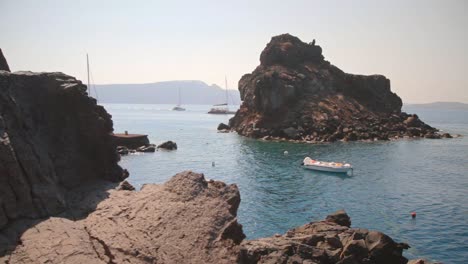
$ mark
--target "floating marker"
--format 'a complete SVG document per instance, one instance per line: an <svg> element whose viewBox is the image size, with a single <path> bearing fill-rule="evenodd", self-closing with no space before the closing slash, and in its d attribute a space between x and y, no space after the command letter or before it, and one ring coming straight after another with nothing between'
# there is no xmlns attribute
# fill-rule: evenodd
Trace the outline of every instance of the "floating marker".
<svg viewBox="0 0 468 264"><path fill-rule="evenodd" d="M416 212L411 212L411 216L413 219L416 218Z"/></svg>
<svg viewBox="0 0 468 264"><path fill-rule="evenodd" d="M288 155L290 153L288 151L284 151L284 155Z"/></svg>

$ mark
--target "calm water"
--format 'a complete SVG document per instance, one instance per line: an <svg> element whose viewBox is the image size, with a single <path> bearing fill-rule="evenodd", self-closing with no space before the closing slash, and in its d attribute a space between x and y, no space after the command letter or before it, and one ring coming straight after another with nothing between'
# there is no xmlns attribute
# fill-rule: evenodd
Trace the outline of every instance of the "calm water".
<svg viewBox="0 0 468 264"><path fill-rule="evenodd" d="M400 241L409 243L413 247L405 253L408 258L423 257L448 263L468 263L468 137L442 140L404 140L388 142L365 143L359 142L315 145L305 144L265 142L240 137L234 133L225 134L216 132L217 123L227 122L229 117L205 114L210 106L186 106L187 112L170 111L171 105L125 105L107 104L106 108L113 116L115 130L149 134L151 142L158 143L168 140L176 141L179 149L173 152L160 151L153 154L130 155L122 158L121 165L129 170L131 174L129 181L138 188L145 183L162 183L178 172L188 170L205 173L204 177L238 184L242 200L238 214L239 222L243 224L245 233L249 239L283 233L292 227L302 225L312 220L321 220L329 213L341 208L345 209L351 217L353 226L379 230ZM411 112L417 112L421 119L438 128L453 133L468 135L468 112L446 111L438 112L425 110L407 109ZM348 177L302 170L299 165L305 155L322 160L351 162L355 166L354 177ZM410 216L411 211L417 211L417 218L413 220ZM289 152L288 156L283 155L284 150Z"/></svg>

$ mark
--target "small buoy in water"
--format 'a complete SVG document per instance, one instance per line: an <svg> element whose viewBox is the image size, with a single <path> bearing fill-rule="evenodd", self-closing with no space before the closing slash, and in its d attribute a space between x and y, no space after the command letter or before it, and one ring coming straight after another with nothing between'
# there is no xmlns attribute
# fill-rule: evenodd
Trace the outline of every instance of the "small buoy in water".
<svg viewBox="0 0 468 264"><path fill-rule="evenodd" d="M288 155L290 153L288 151L284 151L284 155Z"/></svg>
<svg viewBox="0 0 468 264"><path fill-rule="evenodd" d="M212 164L212 167L215 167L215 162L213 160Z"/></svg>
<svg viewBox="0 0 468 264"><path fill-rule="evenodd" d="M411 212L411 216L413 219L416 218L416 212Z"/></svg>

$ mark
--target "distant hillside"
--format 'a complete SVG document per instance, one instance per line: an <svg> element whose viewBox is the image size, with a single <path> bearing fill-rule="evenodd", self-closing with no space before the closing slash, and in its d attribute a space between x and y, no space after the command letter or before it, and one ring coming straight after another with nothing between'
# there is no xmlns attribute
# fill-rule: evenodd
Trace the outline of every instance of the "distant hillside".
<svg viewBox="0 0 468 264"><path fill-rule="evenodd" d="M118 84L96 85L99 101L103 103L121 103L144 104L177 104L178 100L178 89L180 88L182 104L217 104L224 103L226 97L224 89L216 85L209 85L201 81L193 80L185 81L171 81L143 84ZM228 90L229 98L229 104L240 104L240 96L238 90ZM92 93L93 97L95 93L93 89Z"/></svg>
<svg viewBox="0 0 468 264"><path fill-rule="evenodd" d="M429 109L436 109L455 110L468 110L468 104L457 102L432 102L434 103L418 104L410 104L404 105L408 107L413 107Z"/></svg>

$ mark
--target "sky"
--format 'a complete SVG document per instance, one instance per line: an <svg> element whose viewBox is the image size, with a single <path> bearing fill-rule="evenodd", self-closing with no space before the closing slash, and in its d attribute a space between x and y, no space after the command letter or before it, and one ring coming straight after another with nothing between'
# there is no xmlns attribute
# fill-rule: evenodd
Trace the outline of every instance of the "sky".
<svg viewBox="0 0 468 264"><path fill-rule="evenodd" d="M0 0L0 46L12 70L51 71L60 71L86 81L86 53L90 56L91 70L95 84L128 83L144 83L174 80L201 80L209 84L224 85L224 77L227 76L229 89L237 89L237 84L242 75L253 71L259 63L260 53L273 36L288 32L306 42L314 40L322 47L325 58L345 72L359 74L382 74L391 80L391 89L402 98L404 103L422 103L438 101L455 101L468 103L468 0L365 1L261 0L211 1L207 0L189 1L120 1L64 0L60 1L40 0Z"/></svg>

